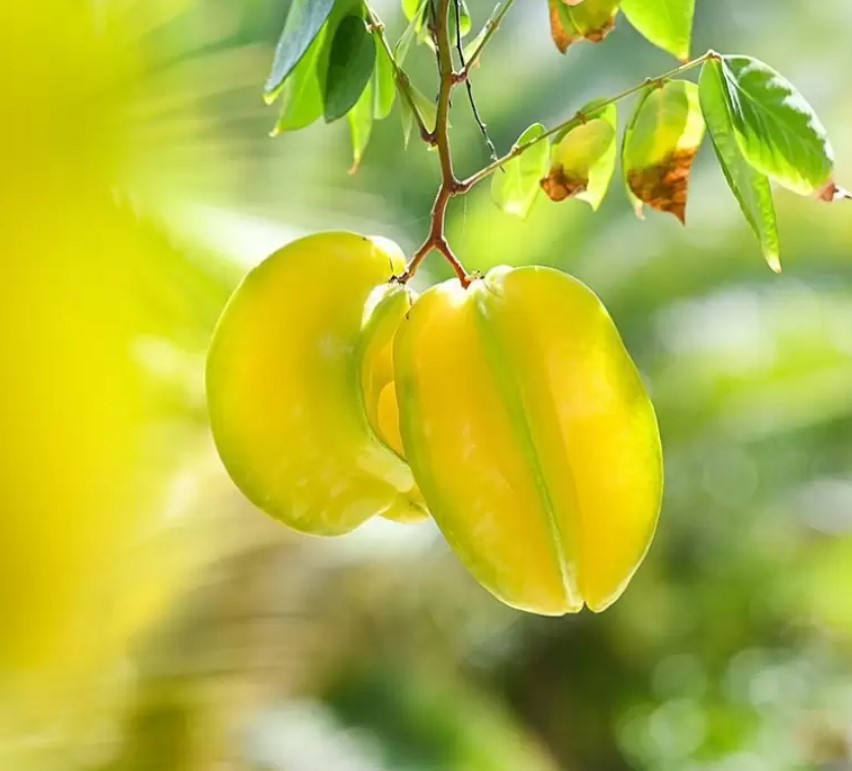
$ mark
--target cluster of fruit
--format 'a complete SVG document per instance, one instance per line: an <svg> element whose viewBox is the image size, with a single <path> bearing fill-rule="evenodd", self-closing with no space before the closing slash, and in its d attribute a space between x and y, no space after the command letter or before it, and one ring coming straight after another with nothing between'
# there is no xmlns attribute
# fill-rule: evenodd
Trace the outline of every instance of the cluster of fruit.
<svg viewBox="0 0 852 771"><path fill-rule="evenodd" d="M390 241L347 233L322 233L298 240L272 255L246 277L223 312L210 350L207 383L212 429L221 456L233 480L256 505L298 531L319 535L345 534L375 515L406 522L432 516L455 552L481 584L510 606L547 615L606 608L620 595L649 548L658 516L662 485L662 460L656 417L641 380L604 306L586 286L560 271L542 267L498 268L464 286L457 278L433 287L419 297L397 279L406 269L402 251Z"/></svg>

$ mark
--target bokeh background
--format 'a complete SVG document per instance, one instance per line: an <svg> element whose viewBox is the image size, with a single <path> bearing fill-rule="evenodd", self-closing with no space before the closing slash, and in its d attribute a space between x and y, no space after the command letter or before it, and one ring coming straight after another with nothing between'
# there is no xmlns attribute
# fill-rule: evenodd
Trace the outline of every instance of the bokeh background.
<svg viewBox="0 0 852 771"><path fill-rule="evenodd" d="M706 145L696 165L686 228L659 214L637 222L617 183L597 216L581 203L539 201L527 223L511 220L492 207L486 184L451 209L450 239L469 268L536 262L563 267L593 286L612 312L654 395L667 455L667 492L656 542L626 595L606 614L547 619L520 614L497 603L464 572L432 526L373 523L345 539L321 540L291 534L248 504L228 480L214 453L204 415L204 351L218 313L244 271L281 243L312 230L346 228L389 236L411 251L423 236L438 176L435 157L415 143L404 149L398 115L378 125L361 170L352 177L345 123L269 139L275 113L259 96L287 0L8 0L0 5L0 111L0 643L0 767L5 771L668 771L852 770L852 219L849 211L778 193L785 271L779 278L768 271ZM498 148L507 148L530 121L556 122L585 102L670 68L671 61L622 23L603 45L576 47L563 59L549 42L545 2L519 0L474 77L478 101ZM852 180L852 90L849 85L852 6L847 0L698 0L695 48L755 55L782 70L814 104L834 138L839 182ZM459 168L471 172L488 158L466 105L459 99L452 126ZM409 59L415 79L427 94L432 88L432 55L421 50ZM404 29L395 1L375 2L396 35ZM423 286L447 274L434 256L418 279ZM471 2L475 22L483 23L493 3Z"/></svg>

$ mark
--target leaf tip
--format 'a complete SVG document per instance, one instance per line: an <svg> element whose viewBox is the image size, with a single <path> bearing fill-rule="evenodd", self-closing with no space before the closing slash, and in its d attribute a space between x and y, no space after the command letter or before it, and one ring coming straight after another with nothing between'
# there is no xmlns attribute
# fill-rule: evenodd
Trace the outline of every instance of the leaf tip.
<svg viewBox="0 0 852 771"><path fill-rule="evenodd" d="M775 251L764 251L764 257L771 270L777 275L782 273L782 267L779 254Z"/></svg>
<svg viewBox="0 0 852 771"><path fill-rule="evenodd" d="M831 179L821 187L816 193L818 200L828 203L832 203L841 200L852 200L852 193L836 184L833 179Z"/></svg>
<svg viewBox="0 0 852 771"><path fill-rule="evenodd" d="M283 80L279 81L270 77L264 85L262 93L262 100L267 105L273 104L281 94L284 84Z"/></svg>

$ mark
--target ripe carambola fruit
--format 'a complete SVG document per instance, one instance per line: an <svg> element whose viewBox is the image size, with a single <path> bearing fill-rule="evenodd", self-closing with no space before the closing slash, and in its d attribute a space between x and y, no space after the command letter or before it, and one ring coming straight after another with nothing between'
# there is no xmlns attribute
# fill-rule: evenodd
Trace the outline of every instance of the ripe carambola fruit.
<svg viewBox="0 0 852 771"><path fill-rule="evenodd" d="M454 279L424 292L400 326L395 343L395 370L404 450L430 511L452 547L480 583L509 605L549 616L578 611L585 605L600 612L618 598L646 553L655 530L662 489L662 462L658 429L651 402L612 321L598 298L582 283L558 271L539 267L497 268L465 289Z"/></svg>
<svg viewBox="0 0 852 771"><path fill-rule="evenodd" d="M423 516L411 471L401 456L395 402L392 391L392 342L397 324L412 304L407 289L388 280L404 271L406 261L398 248L390 241L347 233L324 233L303 238L282 248L249 273L231 298L216 328L207 363L207 391L212 430L220 454L233 480L255 504L298 531L323 535L345 534L376 514L403 521Z"/></svg>

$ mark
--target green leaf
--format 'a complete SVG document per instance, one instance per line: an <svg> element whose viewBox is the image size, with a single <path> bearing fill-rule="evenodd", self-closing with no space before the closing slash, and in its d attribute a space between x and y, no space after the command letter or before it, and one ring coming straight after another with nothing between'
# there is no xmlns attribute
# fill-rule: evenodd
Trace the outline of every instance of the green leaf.
<svg viewBox="0 0 852 771"><path fill-rule="evenodd" d="M682 80L666 82L662 87L652 87L638 106L625 137L623 152L623 171L629 187L635 198L660 211L671 213L684 223L690 171L693 161L704 135L705 126L700 106L698 88L694 83Z"/></svg>
<svg viewBox="0 0 852 771"><path fill-rule="evenodd" d="M419 24L423 24L425 20L426 8L429 0L401 0L401 7L406 18L410 21L414 21Z"/></svg>
<svg viewBox="0 0 852 771"><path fill-rule="evenodd" d="M549 4L552 37L560 52L565 53L572 44L584 39L591 42L601 42L613 28L620 0L584 0L580 3L567 3L563 0L548 0Z"/></svg>
<svg viewBox="0 0 852 771"><path fill-rule="evenodd" d="M803 195L810 195L819 191L831 178L834 163L833 154L824 128L814 111L793 85L764 63L747 56L724 56L721 63L721 74L737 142L744 156L752 166L786 188Z"/></svg>
<svg viewBox="0 0 852 771"><path fill-rule="evenodd" d="M373 74L376 61L376 48L373 36L368 31L361 16L346 16L335 31L331 46L324 95L324 113L326 122L331 122L342 117L355 105Z"/></svg>
<svg viewBox="0 0 852 771"><path fill-rule="evenodd" d="M609 187L616 166L617 112L615 105L609 105L597 111L593 102L579 111L587 118L586 122L565 133L554 147L549 174L540 184L552 201L561 201L571 197L587 202L593 210L597 210Z"/></svg>
<svg viewBox="0 0 852 771"><path fill-rule="evenodd" d="M331 13L335 0L293 0L280 38L275 51L272 68L264 89L265 98L269 103L277 97L278 90L308 50Z"/></svg>
<svg viewBox="0 0 852 771"><path fill-rule="evenodd" d="M416 17L411 20L400 38L394 47L394 57L398 65L402 67L407 57L413 42L417 34L419 14L414 16ZM425 6L426 0L421 3L421 9Z"/></svg>
<svg viewBox="0 0 852 771"><path fill-rule="evenodd" d="M396 77L393 64L384 46L377 46L377 57L373 88L374 98L374 107L373 114L376 120L382 120L390 114L396 95Z"/></svg>
<svg viewBox="0 0 852 771"><path fill-rule="evenodd" d="M414 103L417 110L422 119L423 123L427 130L431 132L435 130L437 119L437 107L435 101L426 96L413 84L409 84Z"/></svg>
<svg viewBox="0 0 852 771"><path fill-rule="evenodd" d="M473 55L480 47L485 38L489 32L489 25L493 17L492 13L492 18L482 27L475 37L466 43L463 49L464 60L467 62L471 59Z"/></svg>
<svg viewBox="0 0 852 771"><path fill-rule="evenodd" d="M632 26L649 41L682 61L689 60L695 0L622 0L621 9Z"/></svg>
<svg viewBox="0 0 852 771"><path fill-rule="evenodd" d="M428 8L429 0L402 0L402 9L406 17L410 22L413 32L412 38L416 38L418 42L432 44L430 33L428 27Z"/></svg>
<svg viewBox="0 0 852 771"><path fill-rule="evenodd" d="M779 239L776 216L769 179L750 165L741 152L736 136L721 62L712 58L703 65L700 81L700 102L706 123L716 154L725 177L753 231L759 240L764 258L774 271L780 272Z"/></svg>
<svg viewBox="0 0 852 771"><path fill-rule="evenodd" d="M368 82L361 96L356 103L352 110L347 113L347 120L349 125L353 151L353 165L350 169L350 174L354 174L358 169L371 136L374 117L375 102L374 87L374 82Z"/></svg>
<svg viewBox="0 0 852 771"><path fill-rule="evenodd" d="M271 135L276 136L284 132L298 130L311 124L323 114L323 101L321 80L319 74L319 68L326 39L327 25L325 25L315 39L296 67L285 81L280 91L282 101L278 119Z"/></svg>
<svg viewBox="0 0 852 771"><path fill-rule="evenodd" d="M428 26L429 17L428 10L428 0L402 0L401 6L405 16L414 26L414 31L419 42L424 43L434 48ZM467 5L466 0L459 0L459 21L460 33L463 38L470 33L472 26L472 19ZM456 41L456 18L452 0L450 6L450 34L451 40Z"/></svg>
<svg viewBox="0 0 852 771"><path fill-rule="evenodd" d="M460 5L460 14L459 25L461 36L464 37L468 35L472 28L472 19L467 4L465 0L461 0ZM453 12L453 22L455 22L455 16ZM455 26L453 23L453 33Z"/></svg>
<svg viewBox="0 0 852 771"><path fill-rule="evenodd" d="M626 169L626 151L628 143L632 136L638 119L643 110L644 104L652 92L653 87L646 87L639 95L633 112L624 132L621 150L621 161L622 169ZM623 174L624 178L624 185L627 196L638 218L644 219L643 205L639 198L634 194L628 182L626 174Z"/></svg>
<svg viewBox="0 0 852 771"><path fill-rule="evenodd" d="M495 172L492 178L492 198L500 209L507 213L523 218L527 216L540 190L540 181L546 175L549 163L550 149L548 140L542 140L505 164ZM515 147L522 146L546 134L546 128L540 124L533 124L523 132L516 143Z"/></svg>
<svg viewBox="0 0 852 771"><path fill-rule="evenodd" d="M434 131L437 121L437 107L434 101L425 96L417 87L409 83L408 88L417 111L424 125L429 132ZM407 149L410 139L411 133L415 123L415 115L407 99L400 97L404 143Z"/></svg>
<svg viewBox="0 0 852 771"><path fill-rule="evenodd" d="M406 149L408 148L415 120L414 112L406 99L402 98L400 100L402 128L403 133L404 147Z"/></svg>

